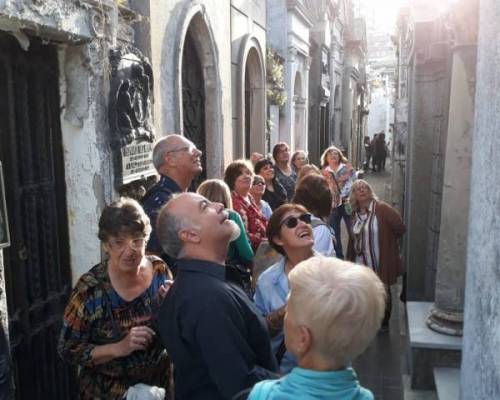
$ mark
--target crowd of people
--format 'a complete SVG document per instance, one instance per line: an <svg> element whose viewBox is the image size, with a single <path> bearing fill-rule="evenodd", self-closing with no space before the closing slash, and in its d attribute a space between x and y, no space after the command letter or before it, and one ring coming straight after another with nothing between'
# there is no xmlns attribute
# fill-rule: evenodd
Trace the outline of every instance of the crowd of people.
<svg viewBox="0 0 500 400"><path fill-rule="evenodd" d="M140 203L123 197L105 207L99 220L98 233L106 258L79 278L66 307L58 350L63 359L79 367L79 391L81 399L174 399L178 400L247 399L373 399L372 394L360 384L350 364L369 344L378 332L387 328L392 304L390 288L402 271L398 242L406 229L397 211L378 199L368 182L356 178L355 170L338 147L330 146L321 157L321 168L309 163L306 152L299 150L292 155L286 142L276 144L270 158L254 152L249 160L236 160L229 164L220 178L204 180L193 193L192 182L202 172L201 153L189 139L179 135L169 135L156 142L153 152L153 163L160 176L159 182L150 188ZM349 237L345 261L340 231L343 220Z"/></svg>

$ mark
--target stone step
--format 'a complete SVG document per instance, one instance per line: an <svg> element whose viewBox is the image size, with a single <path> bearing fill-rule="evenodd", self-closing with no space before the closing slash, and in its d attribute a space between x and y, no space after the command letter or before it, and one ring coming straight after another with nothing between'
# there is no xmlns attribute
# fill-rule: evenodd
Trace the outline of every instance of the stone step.
<svg viewBox="0 0 500 400"><path fill-rule="evenodd" d="M439 333L432 330L427 326L426 321L431 309L433 303L429 302L407 302L407 309L408 343L409 359L411 378L411 388L421 390L433 390L435 387L433 372L434 367L447 367L458 368L460 365L462 341L462 337L451 336Z"/></svg>
<svg viewBox="0 0 500 400"><path fill-rule="evenodd" d="M438 400L436 392L432 390L416 390L411 388L411 378L407 375L403 375L403 400Z"/></svg>
<svg viewBox="0 0 500 400"><path fill-rule="evenodd" d="M439 368L434 368L434 376L438 400L459 400L460 378L460 370L457 368L441 368L437 367Z"/></svg>

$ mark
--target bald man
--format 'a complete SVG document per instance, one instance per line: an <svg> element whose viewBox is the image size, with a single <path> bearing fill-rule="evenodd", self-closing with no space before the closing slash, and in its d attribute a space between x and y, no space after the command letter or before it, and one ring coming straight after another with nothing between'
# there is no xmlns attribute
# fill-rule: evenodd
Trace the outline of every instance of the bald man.
<svg viewBox="0 0 500 400"><path fill-rule="evenodd" d="M142 204L151 221L151 225L153 229L146 249L149 254L161 255L170 267L175 269L174 260L168 255L162 254L162 250L157 238L156 231L156 221L159 210L171 198L173 194L187 191L193 179L202 172L201 156L202 154L191 141L181 135L171 134L157 141L153 150L153 163L160 176L159 182L152 187L142 199Z"/></svg>
<svg viewBox="0 0 500 400"><path fill-rule="evenodd" d="M249 297L239 287L225 280L225 260L229 242L239 235L239 228L229 217L222 204L211 202L202 196L192 193L183 193L173 197L162 209L158 217L158 237L163 249L177 259L177 276L162 305L157 320L161 338L174 364L176 400L216 400L231 399L252 387L256 382L276 376L277 366L264 320Z"/></svg>

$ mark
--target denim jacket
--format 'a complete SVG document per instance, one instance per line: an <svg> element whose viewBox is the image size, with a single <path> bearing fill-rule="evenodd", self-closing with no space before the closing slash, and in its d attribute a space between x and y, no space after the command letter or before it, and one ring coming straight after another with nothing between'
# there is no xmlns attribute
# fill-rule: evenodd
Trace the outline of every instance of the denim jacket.
<svg viewBox="0 0 500 400"><path fill-rule="evenodd" d="M289 289L288 284L288 279L285 273L285 259L283 256L278 262L270 267L261 274L257 280L256 291L254 297L255 304L258 310L265 316L285 305ZM290 372L297 364L295 357L287 351L284 355L280 365L280 372L284 374ZM270 340L273 352L277 353L281 343L284 339L284 335L283 330Z"/></svg>

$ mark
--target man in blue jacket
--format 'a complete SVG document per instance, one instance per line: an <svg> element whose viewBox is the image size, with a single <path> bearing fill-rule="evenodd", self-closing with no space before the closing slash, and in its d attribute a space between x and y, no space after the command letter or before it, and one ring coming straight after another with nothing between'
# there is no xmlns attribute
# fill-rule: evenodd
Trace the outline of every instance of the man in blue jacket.
<svg viewBox="0 0 500 400"><path fill-rule="evenodd" d="M142 200L142 204L146 213L150 218L153 229L147 245L147 253L161 256L171 268L175 268L175 260L163 253L156 234L156 221L158 213L161 207L166 204L173 194L187 191L192 182L192 180L202 172L201 158L202 154L191 141L180 135L172 134L162 138L156 142L153 151L153 163L160 176L160 180L146 193Z"/></svg>

